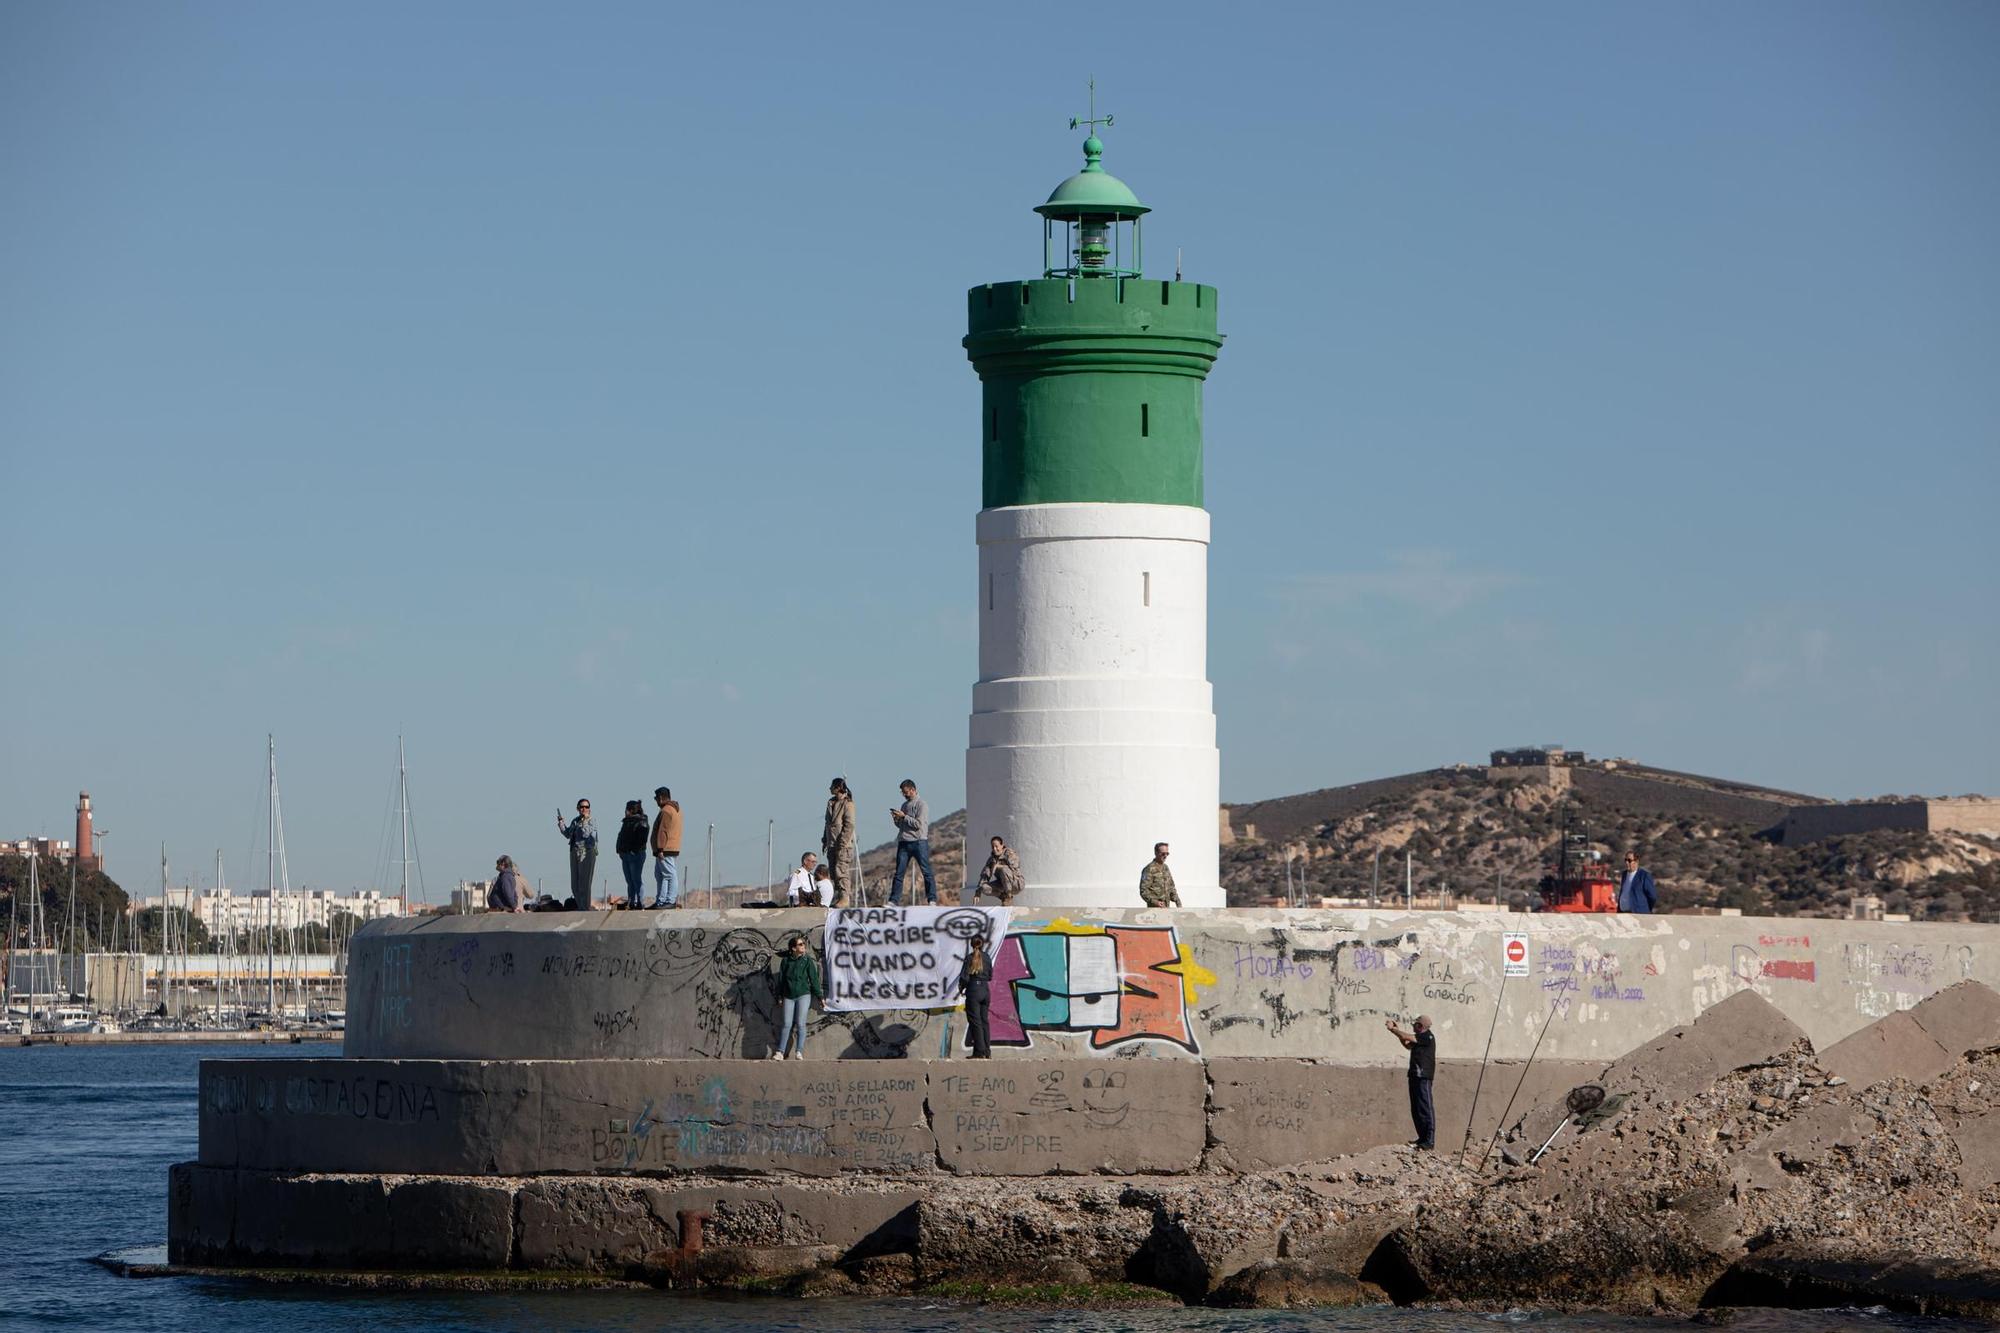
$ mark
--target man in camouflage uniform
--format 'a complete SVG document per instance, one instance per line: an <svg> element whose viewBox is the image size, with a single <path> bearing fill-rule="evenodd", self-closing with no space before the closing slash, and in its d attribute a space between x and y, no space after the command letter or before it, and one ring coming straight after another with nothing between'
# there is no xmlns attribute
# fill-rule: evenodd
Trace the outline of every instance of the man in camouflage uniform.
<svg viewBox="0 0 2000 1333"><path fill-rule="evenodd" d="M1153 859L1142 870L1139 888L1141 898L1147 906L1156 908L1181 906L1173 878L1166 864L1169 853L1169 844L1162 842L1155 845Z"/></svg>

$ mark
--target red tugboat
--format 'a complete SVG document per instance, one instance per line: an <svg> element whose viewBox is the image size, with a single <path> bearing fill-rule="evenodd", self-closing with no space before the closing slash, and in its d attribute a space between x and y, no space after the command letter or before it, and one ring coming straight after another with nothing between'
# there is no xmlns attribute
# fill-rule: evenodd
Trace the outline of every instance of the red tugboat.
<svg viewBox="0 0 2000 1333"><path fill-rule="evenodd" d="M1571 825L1566 814L1562 832L1558 862L1552 873L1543 877L1538 886L1543 901L1537 911L1583 913L1617 913L1618 879L1603 852L1590 847L1586 824Z"/></svg>

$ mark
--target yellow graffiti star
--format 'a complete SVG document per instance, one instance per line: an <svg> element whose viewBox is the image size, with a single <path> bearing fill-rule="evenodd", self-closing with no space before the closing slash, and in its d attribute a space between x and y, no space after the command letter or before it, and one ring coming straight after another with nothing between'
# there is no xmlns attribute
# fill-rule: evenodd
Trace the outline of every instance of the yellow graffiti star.
<svg viewBox="0 0 2000 1333"><path fill-rule="evenodd" d="M1197 1002L1197 986L1213 986L1217 980L1216 974L1194 961L1191 946L1182 942L1178 947L1178 960L1172 963L1158 965L1151 970L1180 977L1184 1004L1192 1005Z"/></svg>
<svg viewBox="0 0 2000 1333"><path fill-rule="evenodd" d="M1107 933L1105 927L1101 924L1088 925L1075 923L1066 917L1056 917L1032 933L1047 935L1082 936L1101 936Z"/></svg>

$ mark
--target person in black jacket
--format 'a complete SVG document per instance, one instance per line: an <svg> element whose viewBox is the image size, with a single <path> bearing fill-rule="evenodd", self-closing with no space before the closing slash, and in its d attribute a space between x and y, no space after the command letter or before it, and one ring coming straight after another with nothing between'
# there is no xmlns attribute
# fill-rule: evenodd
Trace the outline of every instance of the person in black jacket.
<svg viewBox="0 0 2000 1333"><path fill-rule="evenodd" d="M1386 1027L1410 1053L1408 1076L1411 1113L1417 1137L1414 1147L1422 1151L1434 1150L1435 1118L1432 1091L1436 1065L1436 1043L1430 1017L1421 1015L1414 1020L1414 1031L1406 1033L1392 1020L1387 1021Z"/></svg>
<svg viewBox="0 0 2000 1333"><path fill-rule="evenodd" d="M992 965L986 950L987 938L982 933L972 940L956 983L956 992L964 996L968 1033L975 1059L991 1059L989 1026Z"/></svg>
<svg viewBox="0 0 2000 1333"><path fill-rule="evenodd" d="M615 846L626 885L626 908L637 909L644 905L643 876L651 825L640 800L627 801Z"/></svg>

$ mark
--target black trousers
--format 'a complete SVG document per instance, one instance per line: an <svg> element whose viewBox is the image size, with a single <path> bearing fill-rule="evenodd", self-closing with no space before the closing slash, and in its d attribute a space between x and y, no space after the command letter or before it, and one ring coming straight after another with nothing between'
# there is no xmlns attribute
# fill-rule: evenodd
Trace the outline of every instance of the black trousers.
<svg viewBox="0 0 2000 1333"><path fill-rule="evenodd" d="M965 1001L965 1011L969 1038L975 1059L991 1059L989 1024L990 1020L990 993L983 992L975 993L968 992Z"/></svg>
<svg viewBox="0 0 2000 1333"><path fill-rule="evenodd" d="M1411 1075L1408 1079L1410 1108L1418 1145L1427 1148L1434 1147L1435 1120L1432 1093L1432 1080Z"/></svg>

